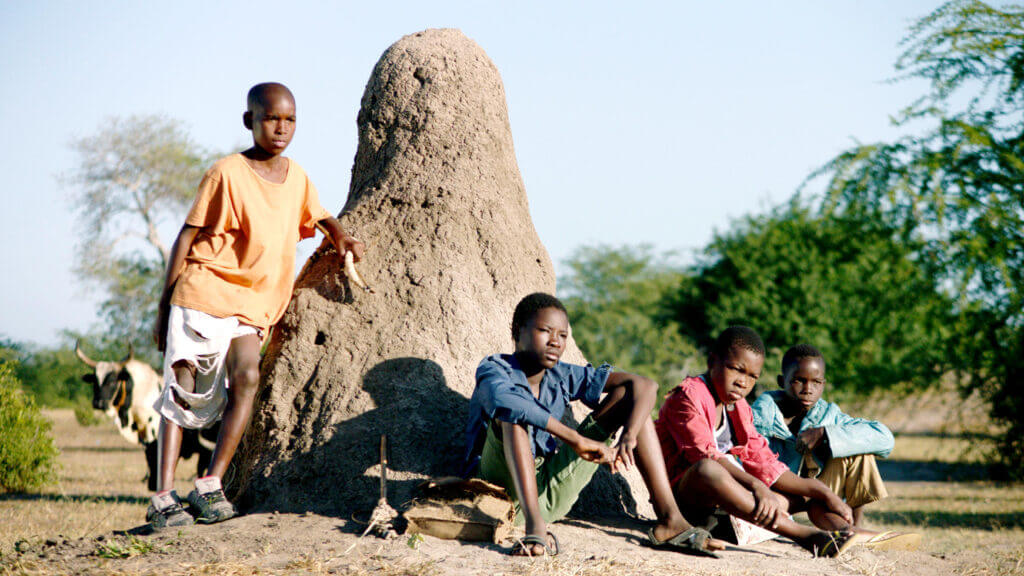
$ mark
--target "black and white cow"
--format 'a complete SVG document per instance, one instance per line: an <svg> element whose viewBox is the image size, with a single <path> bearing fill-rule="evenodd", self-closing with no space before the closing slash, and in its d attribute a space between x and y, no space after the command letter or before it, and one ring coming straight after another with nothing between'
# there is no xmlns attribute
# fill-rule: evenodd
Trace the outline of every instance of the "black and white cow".
<svg viewBox="0 0 1024 576"><path fill-rule="evenodd" d="M148 364L134 358L131 344L127 356L118 362L92 360L80 349L80 343L76 342L75 352L81 361L92 368L93 372L83 375L82 380L93 385L93 407L111 417L122 436L130 442L144 446L149 471L148 484L150 490L156 490L159 471L158 454L158 436L160 416L153 407L161 392L163 381L159 374ZM180 457L187 458L198 453L197 476L204 475L209 465L219 429L219 424L204 431L184 429Z"/></svg>

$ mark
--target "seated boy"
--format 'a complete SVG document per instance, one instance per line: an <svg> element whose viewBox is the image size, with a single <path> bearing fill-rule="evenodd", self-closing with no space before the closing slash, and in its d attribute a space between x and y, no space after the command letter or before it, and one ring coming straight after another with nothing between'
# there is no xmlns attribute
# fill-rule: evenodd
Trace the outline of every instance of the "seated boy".
<svg viewBox="0 0 1024 576"><path fill-rule="evenodd" d="M601 463L610 465L613 472L637 464L650 491L658 522L647 534L651 546L696 554L714 555L713 550L725 547L702 529L691 527L682 516L674 500L650 416L658 387L653 381L635 375L614 372L606 365L596 368L560 362L570 330L565 308L556 297L538 292L522 298L513 313L511 332L516 352L489 356L478 365L467 425L466 475L477 473L481 478L504 487L517 503L516 523L525 523L526 534L512 551L517 555L558 554L558 543L546 524L564 518ZM594 410L576 430L560 422L571 400L580 400ZM622 428L618 443L612 448L612 435Z"/></svg>
<svg viewBox="0 0 1024 576"><path fill-rule="evenodd" d="M780 390L763 393L752 405L754 424L759 433L767 438L771 449L792 472L806 478L817 478L845 500L852 509L854 526L863 526L863 506L886 497L887 493L874 457L887 457L894 446L894 437L882 423L848 416L837 405L821 399L826 383L825 373L826 363L820 351L813 346L801 344L788 349L782 358L782 374L777 377ZM868 547L891 549L913 549L921 542L918 534L886 532L865 542ZM822 516L816 523L827 523L830 518Z"/></svg>
<svg viewBox="0 0 1024 576"><path fill-rule="evenodd" d="M698 523L719 508L732 515L787 537L817 556L835 557L854 543L851 509L821 482L796 476L772 454L765 439L754 429L750 408L745 399L761 373L765 354L763 342L755 330L742 326L726 328L717 338L708 356L708 371L701 376L687 378L666 397L655 426L679 508L690 521ZM826 517L828 530L797 524L788 514L799 509L813 509L812 521Z"/></svg>
<svg viewBox="0 0 1024 576"><path fill-rule="evenodd" d="M221 482L251 417L259 380L260 343L269 327L281 318L293 291L295 244L302 238L312 237L318 227L328 235L341 257L351 250L356 261L361 258L363 245L343 231L340 223L321 207L315 188L299 164L282 155L294 135L296 118L294 96L283 84L263 83L250 89L243 124L252 132L253 147L217 161L204 176L191 209L171 251L154 334L159 351L165 352L163 392L154 406L161 415L158 491L152 498L146 517L154 529L194 523L172 487L182 436L181 427L206 428L224 416L207 477L197 479L187 499L198 522L211 523L225 520L237 514L233 505L225 499Z"/></svg>

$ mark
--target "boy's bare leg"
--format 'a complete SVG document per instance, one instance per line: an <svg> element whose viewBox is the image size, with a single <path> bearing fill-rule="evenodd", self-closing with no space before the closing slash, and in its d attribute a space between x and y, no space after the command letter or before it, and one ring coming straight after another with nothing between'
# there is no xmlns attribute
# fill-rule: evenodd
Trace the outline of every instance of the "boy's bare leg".
<svg viewBox="0 0 1024 576"><path fill-rule="evenodd" d="M547 526L540 509L535 466L530 437L525 426L510 423L499 420L501 427L505 460L509 468L510 475L513 480L519 504L524 516L526 534L547 538ZM530 547L529 554L536 556L545 554L544 547L535 544ZM519 547L512 553L525 555L525 551Z"/></svg>
<svg viewBox="0 0 1024 576"><path fill-rule="evenodd" d="M157 492L173 489L173 484L176 467L179 458L182 439L182 432L181 427L165 418L161 418L158 449L159 474L157 486ZM186 391L194 391L194 367L181 360L172 367L179 386ZM181 404L182 400L175 395L175 401Z"/></svg>
<svg viewBox="0 0 1024 576"><path fill-rule="evenodd" d="M207 475L223 478L251 418L255 396L259 385L259 363L260 341L256 335L250 334L232 340L226 358L229 383L228 398L217 443Z"/></svg>
<svg viewBox="0 0 1024 576"><path fill-rule="evenodd" d="M182 437L181 427L165 418L161 418L159 433L158 455L159 471L157 486L157 492L173 489L173 481L180 452Z"/></svg>
<svg viewBox="0 0 1024 576"><path fill-rule="evenodd" d="M653 423L648 413L637 435L637 445L635 451L637 465L650 495L657 520L654 530L654 536L660 541L668 540L692 527L685 519L679 508L672 490L660 445ZM605 431L613 431L623 426L632 413L633 407L633 396L625 387L618 387L607 394L593 414L594 418ZM725 548L725 543L715 539L709 539L704 547L710 550L720 550Z"/></svg>
<svg viewBox="0 0 1024 576"><path fill-rule="evenodd" d="M684 514L691 511L695 514L703 514L709 511L708 504L717 505L730 514L755 524L753 513L757 507L753 494L737 481L732 476L719 462L711 459L704 459L692 466L676 486L674 493ZM769 528L774 532L789 538L805 549L813 552L821 549L832 539L828 534L818 529L796 523L785 515L780 514L775 528ZM779 495L780 501L786 500Z"/></svg>

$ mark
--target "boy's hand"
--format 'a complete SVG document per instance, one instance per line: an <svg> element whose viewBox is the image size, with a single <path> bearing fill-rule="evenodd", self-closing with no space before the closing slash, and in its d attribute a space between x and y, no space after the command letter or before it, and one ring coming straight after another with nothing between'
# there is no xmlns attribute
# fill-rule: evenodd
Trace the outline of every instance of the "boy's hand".
<svg viewBox="0 0 1024 576"><path fill-rule="evenodd" d="M364 243L349 235L345 234L341 239L341 242L339 255L344 259L345 253L348 252L352 252L354 260L357 262L361 261L365 247Z"/></svg>
<svg viewBox="0 0 1024 576"><path fill-rule="evenodd" d="M614 455L611 465L611 471L615 473L629 470L635 463L634 451L637 445L637 441L636 437L630 434L623 433L618 442L613 449Z"/></svg>
<svg viewBox="0 0 1024 576"><path fill-rule="evenodd" d="M841 517L852 526L854 522L852 510L849 505L837 496L833 494L832 497L826 500L826 504L831 511Z"/></svg>
<svg viewBox="0 0 1024 576"><path fill-rule="evenodd" d="M582 458L587 461L602 464L613 464L615 460L615 453L612 448L601 442L596 441L581 435L575 443L571 445L572 449Z"/></svg>
<svg viewBox="0 0 1024 576"><path fill-rule="evenodd" d="M770 488L762 482L758 481L754 484L753 490L753 494L755 501L755 508L752 515L755 523L763 527L771 529L776 527L778 518L780 512L779 505L774 496Z"/></svg>
<svg viewBox="0 0 1024 576"><path fill-rule="evenodd" d="M800 433L797 440L797 450L802 453L808 453L814 451L821 443L825 436L825 428L810 428Z"/></svg>

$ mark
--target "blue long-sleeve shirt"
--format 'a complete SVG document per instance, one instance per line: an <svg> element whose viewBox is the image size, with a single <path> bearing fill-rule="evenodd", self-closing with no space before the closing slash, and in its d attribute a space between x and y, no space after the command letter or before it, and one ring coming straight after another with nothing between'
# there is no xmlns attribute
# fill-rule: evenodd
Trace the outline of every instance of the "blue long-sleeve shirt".
<svg viewBox="0 0 1024 576"><path fill-rule="evenodd" d="M582 366L560 362L546 372L541 382L538 397L534 397L526 377L514 355L494 354L481 361L476 372L476 386L470 401L466 432L466 446L464 475L468 476L474 473L478 464L488 425L492 419L527 425L531 438L531 449L535 456L547 455L557 450L560 442L545 430L549 417L560 421L570 401L579 400L591 408L596 408L612 368L607 363L595 369L592 365Z"/></svg>
<svg viewBox="0 0 1024 576"><path fill-rule="evenodd" d="M874 454L883 458L889 455L894 445L893 435L885 425L877 421L855 418L843 413L837 404L819 399L803 418L798 433L811 428L824 428L833 457L845 457L860 454ZM794 473L798 473L803 455L796 449L798 434L793 434L786 424L778 403L786 392L778 390L764 393L752 405L754 424L760 434L769 439L770 448ZM822 467L826 464L815 457L815 461Z"/></svg>

